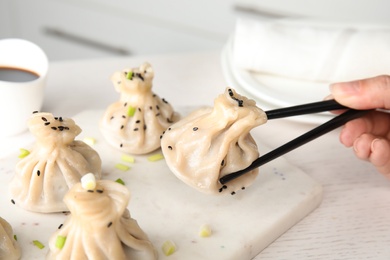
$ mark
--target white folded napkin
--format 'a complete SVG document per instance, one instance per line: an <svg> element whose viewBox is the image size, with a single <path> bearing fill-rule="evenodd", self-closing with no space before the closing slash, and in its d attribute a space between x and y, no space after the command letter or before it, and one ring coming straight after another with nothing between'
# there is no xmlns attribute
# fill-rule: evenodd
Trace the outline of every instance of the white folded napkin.
<svg viewBox="0 0 390 260"><path fill-rule="evenodd" d="M274 19L261 20L250 17L239 17L236 23L233 42L233 60L236 66L243 69L298 79L331 82L346 81L375 76L381 74L390 74L390 27L378 26L351 26L320 23L307 23L301 20L297 21Z"/></svg>

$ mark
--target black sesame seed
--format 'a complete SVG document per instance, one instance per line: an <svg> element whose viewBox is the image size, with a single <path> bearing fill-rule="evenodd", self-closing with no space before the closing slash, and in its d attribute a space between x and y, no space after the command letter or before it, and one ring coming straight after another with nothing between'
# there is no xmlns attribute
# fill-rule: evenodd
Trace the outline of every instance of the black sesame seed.
<svg viewBox="0 0 390 260"><path fill-rule="evenodd" d="M114 117L113 115L110 119L110 120L114 119Z"/></svg>
<svg viewBox="0 0 390 260"><path fill-rule="evenodd" d="M93 193L95 191L91 190L87 190L87 192Z"/></svg>
<svg viewBox="0 0 390 260"><path fill-rule="evenodd" d="M197 131L198 129L198 127L195 127L194 126L193 131Z"/></svg>
<svg viewBox="0 0 390 260"><path fill-rule="evenodd" d="M121 115L123 116L121 117L125 119L127 117L125 115Z"/></svg>
<svg viewBox="0 0 390 260"><path fill-rule="evenodd" d="M220 188L219 190L220 194L223 190L223 188Z"/></svg>
<svg viewBox="0 0 390 260"><path fill-rule="evenodd" d="M173 149L172 146L168 146L168 149L172 150Z"/></svg>
<svg viewBox="0 0 390 260"><path fill-rule="evenodd" d="M158 105L156 105L156 109L159 110L160 109Z"/></svg>
<svg viewBox="0 0 390 260"><path fill-rule="evenodd" d="M245 190L245 187L240 188L243 190Z"/></svg>
<svg viewBox="0 0 390 260"><path fill-rule="evenodd" d="M167 118L167 122L169 123L173 123L173 121L169 118Z"/></svg>
<svg viewBox="0 0 390 260"><path fill-rule="evenodd" d="M40 170L37 170L37 176L40 176Z"/></svg>
<svg viewBox="0 0 390 260"><path fill-rule="evenodd" d="M61 229L63 225L64 224L60 224L58 228L59 229Z"/></svg>
<svg viewBox="0 0 390 260"><path fill-rule="evenodd" d="M147 128L146 124L145 126L144 124L143 130L146 130Z"/></svg>
<svg viewBox="0 0 390 260"><path fill-rule="evenodd" d="M121 149L123 146L123 144L120 144Z"/></svg>
<svg viewBox="0 0 390 260"><path fill-rule="evenodd" d="M163 102L168 104L168 103L163 97L162 100Z"/></svg>
<svg viewBox="0 0 390 260"><path fill-rule="evenodd" d="M148 108L151 110L154 108L151 106Z"/></svg>
<svg viewBox="0 0 390 260"><path fill-rule="evenodd" d="M46 125L46 126L51 124L49 123L51 122L45 122L44 125Z"/></svg>
<svg viewBox="0 0 390 260"><path fill-rule="evenodd" d="M138 128L134 128L133 131L138 131L139 129Z"/></svg>
<svg viewBox="0 0 390 260"><path fill-rule="evenodd" d="M140 123L141 121L140 120L136 120L135 124L136 123Z"/></svg>
<svg viewBox="0 0 390 260"><path fill-rule="evenodd" d="M122 124L120 129L123 129L124 128L124 124L123 126Z"/></svg>
<svg viewBox="0 0 390 260"><path fill-rule="evenodd" d="M33 111L32 114L34 114L38 113L38 111Z"/></svg>
<svg viewBox="0 0 390 260"><path fill-rule="evenodd" d="M58 120L58 117L54 117L55 120Z"/></svg>
<svg viewBox="0 0 390 260"><path fill-rule="evenodd" d="M99 193L103 193L103 190L95 190Z"/></svg>
<svg viewBox="0 0 390 260"><path fill-rule="evenodd" d="M41 118L43 121L47 122L47 119L45 117L41 117Z"/></svg>
<svg viewBox="0 0 390 260"><path fill-rule="evenodd" d="M141 112L141 108L138 108L138 111Z"/></svg>
<svg viewBox="0 0 390 260"><path fill-rule="evenodd" d="M58 129L61 131L63 131L65 127L63 126L58 126Z"/></svg>
<svg viewBox="0 0 390 260"><path fill-rule="evenodd" d="M163 135L160 135L160 139L164 138L163 137Z"/></svg>
<svg viewBox="0 0 390 260"><path fill-rule="evenodd" d="M225 162L226 161L222 160L221 165L222 166L224 166Z"/></svg>
<svg viewBox="0 0 390 260"><path fill-rule="evenodd" d="M124 105L125 108L127 106L127 102L125 102Z"/></svg>
<svg viewBox="0 0 390 260"><path fill-rule="evenodd" d="M51 129L56 130L58 129L55 127L51 127Z"/></svg>
<svg viewBox="0 0 390 260"><path fill-rule="evenodd" d="M63 118L61 117L59 117L59 121L62 122L63 120Z"/></svg>
<svg viewBox="0 0 390 260"><path fill-rule="evenodd" d="M225 185L222 186L223 189L227 189L227 186Z"/></svg>
<svg viewBox="0 0 390 260"><path fill-rule="evenodd" d="M112 223L113 222L109 222L107 226L108 228L111 227Z"/></svg>
<svg viewBox="0 0 390 260"><path fill-rule="evenodd" d="M137 77L138 76L143 82L144 80L144 79L142 75L138 73Z"/></svg>
<svg viewBox="0 0 390 260"><path fill-rule="evenodd" d="M231 192L231 195L235 195L236 194L233 190L233 192Z"/></svg>
<svg viewBox="0 0 390 260"><path fill-rule="evenodd" d="M156 117L160 116L160 113L158 113L157 112Z"/></svg>
<svg viewBox="0 0 390 260"><path fill-rule="evenodd" d="M234 95L231 89L228 89L229 95L232 96Z"/></svg>
<svg viewBox="0 0 390 260"><path fill-rule="evenodd" d="M64 130L70 130L70 128L68 127L64 127Z"/></svg>
<svg viewBox="0 0 390 260"><path fill-rule="evenodd" d="M170 127L166 130L170 131L171 129L171 127Z"/></svg>
<svg viewBox="0 0 390 260"><path fill-rule="evenodd" d="M15 202L12 198L11 201L11 203L15 204Z"/></svg>

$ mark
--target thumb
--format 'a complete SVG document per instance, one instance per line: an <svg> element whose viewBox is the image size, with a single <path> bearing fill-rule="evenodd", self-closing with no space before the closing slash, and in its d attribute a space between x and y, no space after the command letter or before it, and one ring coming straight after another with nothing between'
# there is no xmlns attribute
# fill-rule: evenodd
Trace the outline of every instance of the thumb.
<svg viewBox="0 0 390 260"><path fill-rule="evenodd" d="M333 96L339 103L354 109L373 109L375 108L390 109L390 75L382 75L376 77L348 82L339 83L335 83L330 86L330 91Z"/></svg>

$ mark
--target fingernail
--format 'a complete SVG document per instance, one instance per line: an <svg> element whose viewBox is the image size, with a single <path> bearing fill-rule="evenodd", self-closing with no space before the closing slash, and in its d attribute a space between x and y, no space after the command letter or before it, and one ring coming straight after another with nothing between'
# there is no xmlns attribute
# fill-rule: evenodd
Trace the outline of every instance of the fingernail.
<svg viewBox="0 0 390 260"><path fill-rule="evenodd" d="M351 82L339 83L330 84L329 88L332 94L336 96L341 96L339 95L345 96L356 95L359 91L360 85L355 81Z"/></svg>
<svg viewBox="0 0 390 260"><path fill-rule="evenodd" d="M381 145L380 143L381 139L377 138L373 140L371 144L371 150L374 151L378 149Z"/></svg>
<svg viewBox="0 0 390 260"><path fill-rule="evenodd" d="M353 144L353 148L356 153L357 153L361 150L361 146L362 142L360 138L358 138L358 140L357 138Z"/></svg>
<svg viewBox="0 0 390 260"><path fill-rule="evenodd" d="M333 95L331 94L327 96L323 99L325 100L329 100L334 99Z"/></svg>

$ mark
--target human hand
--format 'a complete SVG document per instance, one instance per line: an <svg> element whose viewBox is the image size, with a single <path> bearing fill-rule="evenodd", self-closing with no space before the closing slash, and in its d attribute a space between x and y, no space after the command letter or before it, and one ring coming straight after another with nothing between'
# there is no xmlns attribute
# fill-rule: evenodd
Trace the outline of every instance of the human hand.
<svg viewBox="0 0 390 260"><path fill-rule="evenodd" d="M390 179L390 113L374 111L363 117L349 122L345 125L340 134L340 140L346 147L353 147L355 153L358 158L370 161L377 169L381 173ZM377 77L349 82L331 84L330 89L331 93L334 99L341 104L354 109L373 109L377 108L386 109L390 109L390 75L383 75Z"/></svg>

